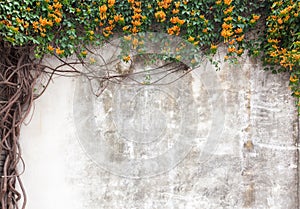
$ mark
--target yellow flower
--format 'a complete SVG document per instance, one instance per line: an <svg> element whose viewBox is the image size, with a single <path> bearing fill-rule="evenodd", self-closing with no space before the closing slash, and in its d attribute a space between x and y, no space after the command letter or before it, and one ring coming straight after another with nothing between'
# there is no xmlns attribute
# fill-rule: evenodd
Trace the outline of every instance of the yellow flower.
<svg viewBox="0 0 300 209"><path fill-rule="evenodd" d="M86 56L88 52L86 51L88 50L85 50L81 52L81 55Z"/></svg>
<svg viewBox="0 0 300 209"><path fill-rule="evenodd" d="M175 58L176 60L180 60L181 59L181 55L177 55Z"/></svg>
<svg viewBox="0 0 300 209"><path fill-rule="evenodd" d="M211 47L210 47L212 50L216 50L217 49L217 45L211 44Z"/></svg>
<svg viewBox="0 0 300 209"><path fill-rule="evenodd" d="M179 8L180 4L180 2L178 1L176 2L175 3L175 7L178 8Z"/></svg>
<svg viewBox="0 0 300 209"><path fill-rule="evenodd" d="M123 61L127 62L131 59L130 55L126 55L128 56L123 56Z"/></svg>
<svg viewBox="0 0 300 209"><path fill-rule="evenodd" d="M235 47L229 47L228 50L229 53L235 52Z"/></svg>
<svg viewBox="0 0 300 209"><path fill-rule="evenodd" d="M290 81L293 83L297 81L298 81L298 80L297 76L292 77L294 76L290 76Z"/></svg>
<svg viewBox="0 0 300 209"><path fill-rule="evenodd" d="M29 23L27 22L25 22L23 26L25 29L29 27Z"/></svg>
<svg viewBox="0 0 300 209"><path fill-rule="evenodd" d="M40 37L45 37L47 35L44 33L39 34L42 36Z"/></svg>
<svg viewBox="0 0 300 209"><path fill-rule="evenodd" d="M189 36L188 41L193 42L195 38L191 36Z"/></svg>
<svg viewBox="0 0 300 209"><path fill-rule="evenodd" d="M31 10L30 6L29 8L28 6L26 9L27 12L30 12Z"/></svg>
<svg viewBox="0 0 300 209"><path fill-rule="evenodd" d="M132 42L133 46L137 46L139 42L138 39L134 38Z"/></svg>
<svg viewBox="0 0 300 209"><path fill-rule="evenodd" d="M232 0L224 0L224 4L229 5L232 3Z"/></svg>
<svg viewBox="0 0 300 209"><path fill-rule="evenodd" d="M91 65L92 64L96 62L95 58L91 57L90 60Z"/></svg>
<svg viewBox="0 0 300 209"><path fill-rule="evenodd" d="M122 37L125 38L123 39L128 41L131 40L131 36L130 35Z"/></svg>
<svg viewBox="0 0 300 209"><path fill-rule="evenodd" d="M216 1L216 5L220 5L222 2L223 1L220 0Z"/></svg>

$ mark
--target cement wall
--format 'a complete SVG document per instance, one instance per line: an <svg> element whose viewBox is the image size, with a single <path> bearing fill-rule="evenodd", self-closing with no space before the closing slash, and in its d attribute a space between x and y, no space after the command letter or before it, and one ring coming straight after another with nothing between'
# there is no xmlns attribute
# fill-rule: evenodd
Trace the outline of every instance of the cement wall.
<svg viewBox="0 0 300 209"><path fill-rule="evenodd" d="M100 97L93 97L85 80L79 77L75 78L56 77L42 97L35 101L33 115L29 124L22 127L21 141L26 168L23 178L28 198L28 209L78 209L121 208L127 209L180 208L230 209L234 208L273 209L299 209L299 184L297 139L298 133L296 109L288 88L289 76L284 74L276 75L263 71L261 66L248 58L243 58L237 65L222 63L220 71L215 72L210 64L206 64L174 83L166 86L132 85L132 80L125 80L123 86L111 84ZM141 68L140 63L135 63L137 70ZM52 65L56 65L55 61L51 60Z"/></svg>

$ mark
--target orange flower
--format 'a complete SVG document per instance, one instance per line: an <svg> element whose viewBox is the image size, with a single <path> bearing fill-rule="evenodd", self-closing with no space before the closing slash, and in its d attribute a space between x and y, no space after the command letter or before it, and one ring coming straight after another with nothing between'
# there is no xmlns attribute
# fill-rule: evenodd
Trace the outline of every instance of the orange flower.
<svg viewBox="0 0 300 209"><path fill-rule="evenodd" d="M233 28L232 24L223 23L222 26L223 29L225 30L232 29Z"/></svg>
<svg viewBox="0 0 300 209"><path fill-rule="evenodd" d="M175 3L175 7L178 8L179 8L180 4L180 2L178 1L176 2Z"/></svg>
<svg viewBox="0 0 300 209"><path fill-rule="evenodd" d="M23 24L23 20L22 20L18 18L16 18L17 23L21 24L22 22Z"/></svg>
<svg viewBox="0 0 300 209"><path fill-rule="evenodd" d="M125 26L121 29L123 29L123 31L127 31L129 28L129 26Z"/></svg>
<svg viewBox="0 0 300 209"><path fill-rule="evenodd" d="M235 52L235 47L229 47L228 50L229 53Z"/></svg>
<svg viewBox="0 0 300 209"><path fill-rule="evenodd" d="M243 53L243 49L239 49L238 51L237 49L237 54L239 54L239 55Z"/></svg>
<svg viewBox="0 0 300 209"><path fill-rule="evenodd" d="M284 21L280 18L276 21L280 24L284 23L282 22Z"/></svg>
<svg viewBox="0 0 300 209"><path fill-rule="evenodd" d="M133 27L132 29L132 33L134 33L134 34L140 31L136 28L138 27Z"/></svg>
<svg viewBox="0 0 300 209"><path fill-rule="evenodd" d="M244 39L244 35L241 36L236 38L237 41L240 42Z"/></svg>
<svg viewBox="0 0 300 209"><path fill-rule="evenodd" d="M202 30L203 33L207 33L208 31L208 29L206 28Z"/></svg>
<svg viewBox="0 0 300 209"><path fill-rule="evenodd" d="M176 24L178 22L179 18L176 16L177 17L172 17L170 20L171 23Z"/></svg>
<svg viewBox="0 0 300 209"><path fill-rule="evenodd" d="M173 9L172 12L172 14L176 14L179 13L179 9Z"/></svg>
<svg viewBox="0 0 300 209"><path fill-rule="evenodd" d="M56 54L59 55L63 54L64 52L64 50L59 49L61 48L56 48Z"/></svg>
<svg viewBox="0 0 300 209"><path fill-rule="evenodd" d="M49 51L53 51L54 50L53 46L49 45L48 44L47 48Z"/></svg>
<svg viewBox="0 0 300 209"><path fill-rule="evenodd" d="M233 10L235 6L230 6L232 7L228 7L225 11L224 9L224 14L232 13Z"/></svg>
<svg viewBox="0 0 300 209"><path fill-rule="evenodd" d="M141 7L141 2L135 2L135 4L137 7Z"/></svg>
<svg viewBox="0 0 300 209"><path fill-rule="evenodd" d="M295 82L299 80L298 79L297 76L290 76L290 80L291 82Z"/></svg>
<svg viewBox="0 0 300 209"><path fill-rule="evenodd" d="M60 23L61 22L61 18L56 17L55 20L56 23Z"/></svg>
<svg viewBox="0 0 300 209"><path fill-rule="evenodd" d="M143 16L141 14L137 13L135 13L132 17L133 20L139 19Z"/></svg>
<svg viewBox="0 0 300 209"><path fill-rule="evenodd" d="M47 25L52 26L53 26L53 21L51 20L47 20Z"/></svg>
<svg viewBox="0 0 300 209"><path fill-rule="evenodd" d="M62 8L62 4L58 2L54 4L53 3L53 7L57 9L61 9Z"/></svg>
<svg viewBox="0 0 300 209"><path fill-rule="evenodd" d="M222 30L221 35L222 36L226 39L227 38L233 35L233 33L231 31L227 30Z"/></svg>
<svg viewBox="0 0 300 209"><path fill-rule="evenodd" d="M105 13L107 10L107 6L105 5L101 5L103 6L99 7L99 12L101 13Z"/></svg>
<svg viewBox="0 0 300 209"><path fill-rule="evenodd" d="M132 25L136 26L140 26L141 24L141 22L136 20L131 22L132 24Z"/></svg>
<svg viewBox="0 0 300 209"><path fill-rule="evenodd" d="M235 41L233 38L230 42L227 42L231 45L233 45Z"/></svg>
<svg viewBox="0 0 300 209"><path fill-rule="evenodd" d="M40 17L39 19L39 23L40 23L42 27L43 25L43 27L47 25L47 19L45 18Z"/></svg>
<svg viewBox="0 0 300 209"><path fill-rule="evenodd" d="M109 8L114 6L115 2L115 0L108 0L108 6Z"/></svg>
<svg viewBox="0 0 300 209"><path fill-rule="evenodd" d="M233 19L233 18L229 16L230 17L224 18L225 23L226 22L234 20Z"/></svg>
<svg viewBox="0 0 300 209"><path fill-rule="evenodd" d="M106 31L101 32L103 33L104 37L107 37L111 34L106 32Z"/></svg>
<svg viewBox="0 0 300 209"><path fill-rule="evenodd" d="M27 22L25 22L23 26L25 29L29 27L29 23Z"/></svg>
<svg viewBox="0 0 300 209"><path fill-rule="evenodd" d="M233 31L237 34L239 34L243 32L243 29L241 28L237 28L237 29Z"/></svg>
<svg viewBox="0 0 300 209"><path fill-rule="evenodd" d="M113 25L114 21L115 20L110 20L108 21L109 25Z"/></svg>
<svg viewBox="0 0 300 209"><path fill-rule="evenodd" d="M159 22L164 22L166 19L166 15L163 11L159 11L155 13L155 17L158 21Z"/></svg>
<svg viewBox="0 0 300 209"><path fill-rule="evenodd" d="M253 15L253 19L257 21L260 17L260 15Z"/></svg>
<svg viewBox="0 0 300 209"><path fill-rule="evenodd" d="M167 31L167 32L169 35L173 35L174 33L173 29L172 28L168 28Z"/></svg>

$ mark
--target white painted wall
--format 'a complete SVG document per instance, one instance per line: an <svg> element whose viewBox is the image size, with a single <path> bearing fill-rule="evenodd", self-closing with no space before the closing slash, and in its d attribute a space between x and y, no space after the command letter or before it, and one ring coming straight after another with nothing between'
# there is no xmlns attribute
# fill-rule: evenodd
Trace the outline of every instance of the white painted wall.
<svg viewBox="0 0 300 209"><path fill-rule="evenodd" d="M225 125L216 149L208 161L202 162L200 157L203 152L203 141L193 141L193 148L187 157L183 159L181 163L166 173L149 178L133 179L112 174L99 166L86 154L78 139L75 128L73 114L73 101L76 78L56 77L42 97L35 101L32 118L29 124L22 126L21 141L23 155L26 165L26 171L22 177L26 189L28 201L27 209L83 209L116 208L199 208L212 209L231 208L295 209L297 205L297 167L295 143L298 131L296 126L297 120L294 104L287 87L288 83L288 75L275 75L261 70L259 66L247 59L237 66L223 65L221 71L217 72L218 78L224 91L225 105Z"/></svg>

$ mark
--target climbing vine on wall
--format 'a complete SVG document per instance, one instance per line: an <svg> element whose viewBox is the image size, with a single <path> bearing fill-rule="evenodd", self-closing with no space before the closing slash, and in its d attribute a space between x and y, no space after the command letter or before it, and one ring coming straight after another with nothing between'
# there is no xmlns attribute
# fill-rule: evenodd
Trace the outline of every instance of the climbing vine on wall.
<svg viewBox="0 0 300 209"><path fill-rule="evenodd" d="M5 170L1 171L1 189L0 194L1 208L17 208L17 202L22 196L15 188L20 176L16 168L20 158L18 141L19 127L24 118L23 112L28 111L33 99L33 86L38 76L46 67L51 75L57 72L58 68L53 69L49 66L44 66L41 61L45 55L51 55L61 59L75 54L81 61L92 52L87 48L90 44L101 45L114 36L122 36L136 47L143 45L143 41L137 39L135 35L141 32L155 31L181 37L203 51L205 55L211 56L216 53L220 44L225 45L228 53L224 56L224 60L233 61L245 53L262 59L265 68L275 73L285 71L290 72L290 86L293 96L300 98L299 80L300 76L300 0L294 0L186 0L150 0L146 1L130 0L24 0L20 1L10 0L0 0L0 49L1 53L0 62L0 131L1 147L0 152L5 153L3 161ZM132 58L125 49L120 59L128 61ZM72 67L70 71L77 72L76 68ZM180 55L174 59L180 60Z"/></svg>

